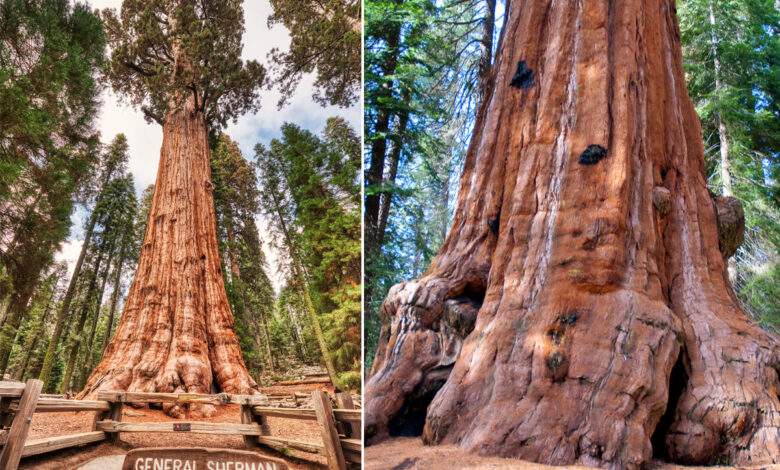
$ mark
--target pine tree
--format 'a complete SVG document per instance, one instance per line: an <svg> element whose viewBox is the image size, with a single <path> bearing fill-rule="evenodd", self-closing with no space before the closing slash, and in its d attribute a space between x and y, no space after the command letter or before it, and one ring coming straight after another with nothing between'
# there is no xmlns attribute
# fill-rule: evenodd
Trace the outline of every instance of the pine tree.
<svg viewBox="0 0 780 470"><path fill-rule="evenodd" d="M273 139L268 148L258 144L255 149L262 182L261 201L266 212L275 223L291 259L292 277L300 290L326 366L335 385L344 388L354 388L359 381L360 345L360 226L359 207L354 204L353 187L357 178L356 153L341 153L338 149L359 152L358 137L346 131L344 122L331 121L325 140L292 124L282 125L282 139Z"/></svg>
<svg viewBox="0 0 780 470"><path fill-rule="evenodd" d="M105 41L99 18L84 5L48 0L33 4L20 0L8 0L0 5L0 96L0 234L0 270L5 281L0 283L0 301L5 303L3 324L0 333L0 375L5 373L10 353L30 300L60 244L67 236L74 202L87 184L95 162L97 139L93 126L99 91L95 77L103 62Z"/></svg>

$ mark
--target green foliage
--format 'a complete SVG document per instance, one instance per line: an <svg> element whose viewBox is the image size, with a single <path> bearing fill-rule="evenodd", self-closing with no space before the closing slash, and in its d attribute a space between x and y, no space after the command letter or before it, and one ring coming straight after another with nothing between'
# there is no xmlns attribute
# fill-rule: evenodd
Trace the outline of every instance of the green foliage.
<svg viewBox="0 0 780 470"><path fill-rule="evenodd" d="M361 0L330 0L325 2L317 0L270 0L274 12L268 19L268 25L283 24L289 32L291 40L290 48L286 52L274 47L269 55L273 77L271 85L279 88L282 96L278 106L283 106L297 87L304 74L316 72L314 100L324 105L330 104L345 107L352 105L360 95L361 31Z"/></svg>
<svg viewBox="0 0 780 470"><path fill-rule="evenodd" d="M228 296L235 319L235 326L246 364L255 377L267 366L272 369L274 365L273 349L269 347L268 323L273 314L275 295L267 271L267 264L254 218L258 210L258 193L256 176L253 167L242 155L236 143L223 133L216 140L211 159L212 174L219 243L227 269L223 268Z"/></svg>
<svg viewBox="0 0 780 470"><path fill-rule="evenodd" d="M322 137L289 123L282 125L282 138L272 140L268 147L258 144L255 148L261 183L261 208L275 224L275 229L281 236L279 247L290 254L291 264L299 262L305 274L305 280L336 369L341 372L360 370L360 297L361 255L360 212L357 193L359 147L359 139L342 119L329 119ZM293 276L294 288L305 288Z"/></svg>
<svg viewBox="0 0 780 470"><path fill-rule="evenodd" d="M49 174L52 182L68 178L67 169L84 172L90 165L89 148L95 145L96 138L93 126L98 104L98 87L95 74L103 64L105 40L99 18L84 4L53 0L34 2L23 0L5 0L0 5L0 201L15 192L15 183L22 178L31 178L31 168L62 171L62 175Z"/></svg>
<svg viewBox="0 0 780 470"><path fill-rule="evenodd" d="M771 281L775 281L780 258L780 189L778 185L780 140L780 43L780 14L773 0L684 0L678 7L688 89L702 123L708 181L714 192L723 192L723 167L720 162L723 145L718 126L720 119L726 132L725 141L728 145L728 159L733 195L742 201L746 217L746 241L736 254L736 291L746 307L763 325L780 327L780 315L776 309L780 298Z"/></svg>
<svg viewBox="0 0 780 470"><path fill-rule="evenodd" d="M142 110L147 119L162 123L171 106L180 106L185 99L193 99L195 108L203 112L208 123L215 128L224 127L228 121L259 106L258 90L265 77L265 69L255 61L242 61L241 56L244 20L241 2L237 0L208 2L125 0L119 13L106 8L102 13L112 51L108 74L113 88Z"/></svg>
<svg viewBox="0 0 780 470"><path fill-rule="evenodd" d="M482 27L488 16L486 1L477 0L436 2L429 0L397 2L389 0L366 1L365 99L366 171L366 210L370 211L371 199L375 198L378 206L387 205L388 209L377 209L377 219L386 218L386 228L375 236L367 230L365 322L366 366L370 367L378 339L380 323L378 310L389 288L397 282L419 276L428 265L443 240L450 223L460 169L471 134L479 95L479 66L481 58ZM382 169L378 178L370 176L375 165ZM369 248L379 241L382 245L375 251ZM383 119L387 117L387 128L383 129Z"/></svg>

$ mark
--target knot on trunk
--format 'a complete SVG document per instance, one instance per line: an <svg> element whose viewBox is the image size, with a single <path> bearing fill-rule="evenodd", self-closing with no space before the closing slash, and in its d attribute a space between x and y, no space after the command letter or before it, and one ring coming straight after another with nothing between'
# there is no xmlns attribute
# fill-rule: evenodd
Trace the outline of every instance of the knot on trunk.
<svg viewBox="0 0 780 470"><path fill-rule="evenodd" d="M663 216L667 215L670 211L672 202L671 193L668 189L664 187L658 186L653 189L652 197L654 206L660 215Z"/></svg>
<svg viewBox="0 0 780 470"><path fill-rule="evenodd" d="M719 196L714 199L716 211L719 247L724 259L727 259L734 255L744 239L745 223L744 211L740 202L737 198L729 196Z"/></svg>

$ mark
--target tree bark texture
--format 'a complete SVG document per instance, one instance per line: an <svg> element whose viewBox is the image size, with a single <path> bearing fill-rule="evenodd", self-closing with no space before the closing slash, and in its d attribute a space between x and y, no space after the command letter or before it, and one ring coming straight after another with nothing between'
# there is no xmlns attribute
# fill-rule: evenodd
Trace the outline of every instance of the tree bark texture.
<svg viewBox="0 0 780 470"><path fill-rule="evenodd" d="M202 112L196 110L191 97L185 104L171 108L163 123L163 139L159 168L144 241L138 265L118 327L100 363L93 372L80 396L92 396L99 390L110 390L211 393L212 386L224 392L247 394L256 392L257 386L247 371L233 327L234 320L228 302L221 272L216 233L206 125ZM177 406L166 410L173 416L182 416L184 411ZM207 415L213 413L213 406L204 406L196 411Z"/></svg>
<svg viewBox="0 0 780 470"><path fill-rule="evenodd" d="M685 86L674 0L572 1L513 1L495 65L495 82L480 111L462 177L454 223L445 243L423 278L393 286L382 307L384 322L375 362L366 384L366 424L369 443L389 435L421 431L426 443L454 443L479 454L510 456L550 464L579 464L638 469L656 456L684 463L767 463L780 461L779 339L757 327L742 311L730 286L719 244L715 205L706 188L701 128Z"/></svg>

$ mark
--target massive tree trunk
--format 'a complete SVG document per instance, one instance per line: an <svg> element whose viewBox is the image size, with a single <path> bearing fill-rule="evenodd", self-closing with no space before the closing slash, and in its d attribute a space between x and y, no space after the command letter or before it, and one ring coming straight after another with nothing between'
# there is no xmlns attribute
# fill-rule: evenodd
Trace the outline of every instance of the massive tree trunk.
<svg viewBox="0 0 780 470"><path fill-rule="evenodd" d="M215 222L206 124L202 112L197 110L191 97L182 106L172 106L164 121L160 163L143 246L135 276L129 291L120 322L100 364L95 368L80 396L92 396L99 390L112 390L211 393L213 387L228 393L254 393L258 387L247 371L233 327L233 321L221 273ZM178 407L167 408L170 415L182 417L184 410ZM198 408L197 413L210 414L215 410L210 405Z"/></svg>
<svg viewBox="0 0 780 470"><path fill-rule="evenodd" d="M779 340L757 327L741 309L729 284L718 238L715 204L706 188L700 124L686 92L674 0L625 0L595 2L513 1L496 62L495 82L480 112L465 166L453 228L427 273L419 280L393 286L383 306L384 323L377 356L366 386L367 437L374 442L389 434L421 432L426 443L453 443L482 454L510 456L552 464L584 464L636 469L656 456L687 463L733 462L739 464L780 461Z"/></svg>

